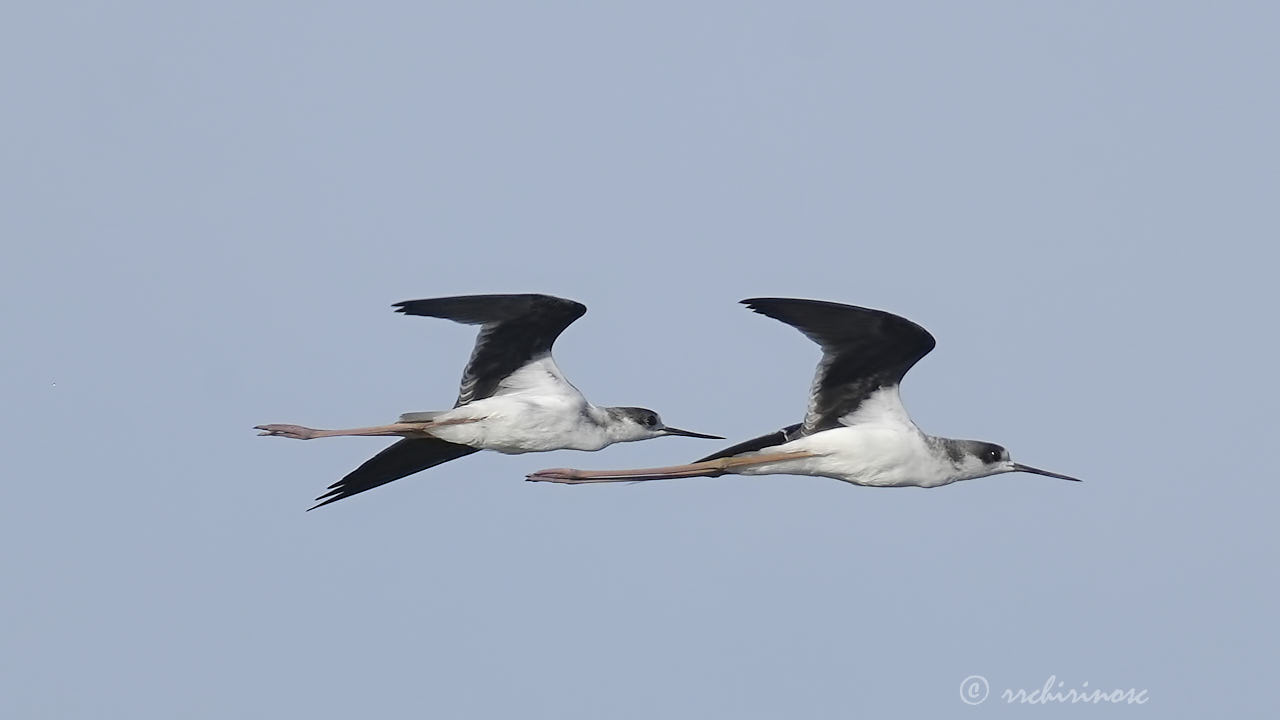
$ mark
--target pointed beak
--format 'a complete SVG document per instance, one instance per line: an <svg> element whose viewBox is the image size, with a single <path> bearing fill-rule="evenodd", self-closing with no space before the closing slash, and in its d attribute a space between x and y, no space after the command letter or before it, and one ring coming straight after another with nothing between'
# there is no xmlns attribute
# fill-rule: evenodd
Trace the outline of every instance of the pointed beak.
<svg viewBox="0 0 1280 720"><path fill-rule="evenodd" d="M1039 469L1017 463L1013 463L1013 471L1034 474L1076 482L1082 482L1078 478Z"/></svg>
<svg viewBox="0 0 1280 720"><path fill-rule="evenodd" d="M694 432L671 427L668 426L663 428L664 434L697 438L724 440L724 437Z"/></svg>

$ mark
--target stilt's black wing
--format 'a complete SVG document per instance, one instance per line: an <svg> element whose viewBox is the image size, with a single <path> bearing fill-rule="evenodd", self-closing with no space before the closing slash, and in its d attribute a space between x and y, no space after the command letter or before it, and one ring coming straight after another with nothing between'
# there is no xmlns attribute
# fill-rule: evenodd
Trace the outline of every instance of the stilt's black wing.
<svg viewBox="0 0 1280 720"><path fill-rule="evenodd" d="M911 367L935 347L935 340L924 328L902 317L883 311L822 301L778 298L755 298L741 301L754 311L793 326L822 347L823 355L812 383L809 404L801 431L802 436L838 426L841 419L856 411L863 401L880 388L896 386Z"/></svg>
<svg viewBox="0 0 1280 720"><path fill-rule="evenodd" d="M325 505L363 492L440 464L474 453L478 449L433 438L405 438L388 447L328 488L328 492L316 498L320 502L307 510L312 510Z"/></svg>
<svg viewBox="0 0 1280 720"><path fill-rule="evenodd" d="M799 430L802 425L798 423L776 431L735 445L694 461L696 463L733 456L783 444L800 436Z"/></svg>
<svg viewBox="0 0 1280 720"><path fill-rule="evenodd" d="M549 355L554 342L564 329L586 312L586 306L574 301L540 294L510 294L464 296L414 300L398 303L394 306L403 314L443 318L465 324L482 325L475 346L463 375L455 407L493 395L503 379L527 364Z"/></svg>

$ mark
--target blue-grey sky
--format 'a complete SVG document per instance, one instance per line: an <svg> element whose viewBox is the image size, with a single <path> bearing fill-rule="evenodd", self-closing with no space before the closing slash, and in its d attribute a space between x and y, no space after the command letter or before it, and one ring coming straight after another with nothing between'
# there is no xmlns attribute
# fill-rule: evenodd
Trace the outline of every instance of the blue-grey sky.
<svg viewBox="0 0 1280 720"><path fill-rule="evenodd" d="M0 639L0 716L18 718L438 717L623 718L1084 717L1084 707L1007 707L996 694L1059 679L1068 687L1147 689L1146 706L1106 708L1114 717L1229 717L1275 709L1276 599L1275 343L1280 11L1266 3L669 3L67 3L18 3L0 11L0 211L4 502L0 507L5 624ZM393 301L460 293L533 291L580 299L591 308L557 343L559 365L598 404L653 406L671 424L743 439L799 420L818 349L794 331L734 304L754 295L813 297L891 309L930 328L939 347L906 378L904 400L926 432L1002 442L1019 461L1083 477L1082 485L1013 474L930 490L861 488L813 477L726 477L629 486L568 487L523 482L524 473L549 466L618 467L683 462L718 448L717 442L669 438L586 453L472 456L309 514L309 500L387 442L361 437L306 443L255 437L258 422L358 426L451 404L474 329L391 313ZM971 711L958 689L966 676L985 675L993 697Z"/></svg>

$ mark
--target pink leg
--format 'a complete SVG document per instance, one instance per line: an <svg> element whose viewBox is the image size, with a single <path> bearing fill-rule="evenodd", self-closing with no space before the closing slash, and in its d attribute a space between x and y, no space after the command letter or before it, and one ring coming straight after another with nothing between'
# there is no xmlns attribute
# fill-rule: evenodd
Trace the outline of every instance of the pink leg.
<svg viewBox="0 0 1280 720"><path fill-rule="evenodd" d="M610 471L606 470L595 471L564 468L542 470L527 476L526 480L573 484L628 482L695 477L715 477L732 472L738 468L812 456L810 452L786 452L763 455L724 458L698 463L666 467Z"/></svg>
<svg viewBox="0 0 1280 720"><path fill-rule="evenodd" d="M262 432L258 435L282 437L305 440L324 437L349 436L384 436L423 437L430 436L430 429L438 426L471 423L484 419L482 416L474 418L459 418L440 421L406 422L360 428L333 430L316 429L292 424L273 424L254 426Z"/></svg>
<svg viewBox="0 0 1280 720"><path fill-rule="evenodd" d="M347 436L398 436L409 437L426 435L426 429L433 423L396 423L387 425L338 430L316 429L297 425L283 424L258 425L254 428L261 430L260 436L271 436L305 440L324 437Z"/></svg>

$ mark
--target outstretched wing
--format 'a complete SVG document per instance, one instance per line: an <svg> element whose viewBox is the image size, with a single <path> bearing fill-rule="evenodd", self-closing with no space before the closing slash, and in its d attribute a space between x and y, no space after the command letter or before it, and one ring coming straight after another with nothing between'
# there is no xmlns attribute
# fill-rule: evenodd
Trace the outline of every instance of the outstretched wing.
<svg viewBox="0 0 1280 720"><path fill-rule="evenodd" d="M781 321L798 329L822 348L823 354L812 383L808 407L800 432L805 435L836 427L879 389L896 387L910 368L935 347L936 341L924 328L904 318L883 311L822 301L775 298L755 298L741 301L753 311Z"/></svg>
<svg viewBox="0 0 1280 720"><path fill-rule="evenodd" d="M472 354L464 371L455 407L495 394L502 380L526 365L549 357L554 342L564 329L586 312L586 306L575 301L539 294L507 294L464 296L414 300L396 303L397 310L407 315L438 317L461 323L481 326ZM554 370L555 381L563 381Z"/></svg>
<svg viewBox="0 0 1280 720"><path fill-rule="evenodd" d="M388 447L328 488L328 492L316 498L318 502L311 510L366 491L437 465L477 452L476 448L447 442L436 438L405 438Z"/></svg>

